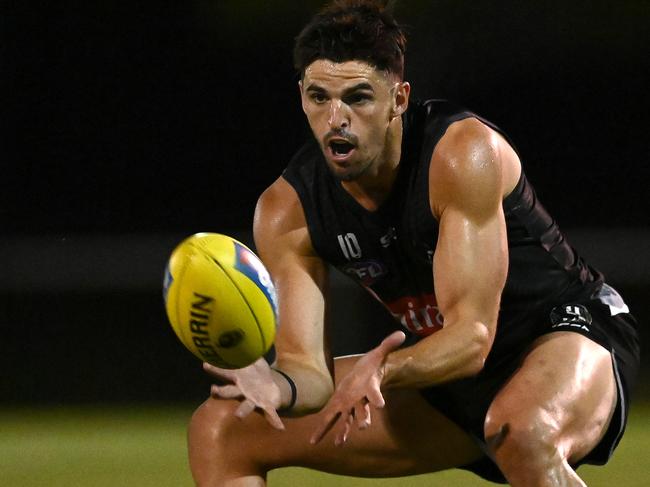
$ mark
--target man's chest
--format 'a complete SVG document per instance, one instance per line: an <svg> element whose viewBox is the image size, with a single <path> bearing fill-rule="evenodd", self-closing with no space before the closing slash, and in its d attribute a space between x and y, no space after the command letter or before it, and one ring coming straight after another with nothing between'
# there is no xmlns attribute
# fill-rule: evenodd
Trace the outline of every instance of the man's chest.
<svg viewBox="0 0 650 487"><path fill-rule="evenodd" d="M422 232L415 228L409 228L409 218L404 218L381 222L375 221L362 223L350 217L347 226L343 223L348 218L341 218L341 222L331 227L326 238L327 255L326 260L340 271L364 287L387 308L394 318L410 331L419 335L427 335L442 328L442 317L438 308L434 292L432 268L433 255L435 250L435 239L430 232Z"/></svg>

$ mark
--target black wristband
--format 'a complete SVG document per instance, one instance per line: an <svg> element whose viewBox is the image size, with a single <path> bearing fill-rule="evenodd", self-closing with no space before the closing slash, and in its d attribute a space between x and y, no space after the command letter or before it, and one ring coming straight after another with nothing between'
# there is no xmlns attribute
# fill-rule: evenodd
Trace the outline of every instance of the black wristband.
<svg viewBox="0 0 650 487"><path fill-rule="evenodd" d="M283 376L287 381L290 387L291 393L291 398L289 404L285 407L278 410L279 411L287 411L291 409L295 405L297 397L297 391L295 383L289 375L282 371L278 369L273 368L271 369Z"/></svg>

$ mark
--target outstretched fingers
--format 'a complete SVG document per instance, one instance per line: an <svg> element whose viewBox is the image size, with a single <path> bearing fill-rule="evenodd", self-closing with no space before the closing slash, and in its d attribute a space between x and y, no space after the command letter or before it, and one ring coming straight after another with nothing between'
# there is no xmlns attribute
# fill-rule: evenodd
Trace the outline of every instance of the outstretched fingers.
<svg viewBox="0 0 650 487"><path fill-rule="evenodd" d="M203 366L203 370L211 375L216 378L229 381L233 383L235 379L235 375L233 371L228 369L223 369L215 366L204 361Z"/></svg>
<svg viewBox="0 0 650 487"><path fill-rule="evenodd" d="M268 422L275 428L279 430L284 430L285 427L275 408L267 404L257 404L253 401L245 398L238 407L234 413L236 417L243 419L258 408L262 410ZM245 397L240 393L236 394L235 389L239 389L235 386L223 386L217 388L221 391L216 394L223 398L238 398ZM222 392L225 390L227 391L226 393ZM213 385L213 390L216 388ZM233 394L229 396L226 394Z"/></svg>
<svg viewBox="0 0 650 487"><path fill-rule="evenodd" d="M314 432L310 440L310 444L315 444L321 441L334 427L337 423L341 425L340 430L336 436L335 441L335 445L340 446L346 442L353 427L356 423L357 428L361 430L367 429L372 423L370 405L366 400L363 404L359 403L353 407L348 411L332 407L332 411L326 414L321 426Z"/></svg>
<svg viewBox="0 0 650 487"><path fill-rule="evenodd" d="M341 412L335 409L334 411L326 415L320 426L316 430L313 434L310 439L310 444L316 444L321 441L326 434L332 429L341 416Z"/></svg>
<svg viewBox="0 0 650 487"><path fill-rule="evenodd" d="M256 406L254 402L248 399L244 399L239 406L235 412L235 416L240 417L238 418L243 418L247 416L255 410Z"/></svg>
<svg viewBox="0 0 650 487"><path fill-rule="evenodd" d="M241 392L240 388L235 385L229 384L221 386L217 385L212 385L210 391L212 396L221 398L226 399L232 399L239 398L243 397L243 393Z"/></svg>
<svg viewBox="0 0 650 487"><path fill-rule="evenodd" d="M385 401L380 389L375 389L373 388L368 391L367 397L367 401L375 407L378 408L383 408L385 405Z"/></svg>
<svg viewBox="0 0 650 487"><path fill-rule="evenodd" d="M257 409L262 410L267 421L275 428L281 430L286 429L277 412L276 407L278 402L276 396L279 397L279 392L268 386L273 386L271 378L265 383L266 377L260 375L252 367L247 370L243 369L223 369L204 362L203 369L212 376L227 383L212 384L210 391L213 397L224 399L237 399L241 401L234 414L239 418L245 418Z"/></svg>
<svg viewBox="0 0 650 487"><path fill-rule="evenodd" d="M352 371L341 381L326 407L322 411L323 419L309 441L313 444L318 443L340 421L340 429L335 440L335 444L340 445L346 442L352 427L356 423L357 428L361 430L366 429L371 425L371 405L377 408L382 408L386 405L381 389L381 365L388 354L402 345L406 337L403 332L397 331L388 336L374 349L369 352L356 363Z"/></svg>
<svg viewBox="0 0 650 487"><path fill-rule="evenodd" d="M343 423L343 430L337 436L335 440L335 445L340 446L344 444L347 440L353 423L354 423L354 417L352 414L348 414Z"/></svg>
<svg viewBox="0 0 650 487"><path fill-rule="evenodd" d="M358 429L363 430L368 428L372 423L371 419L370 404L366 402L363 405L359 404L355 406L354 411L354 417L356 420Z"/></svg>
<svg viewBox="0 0 650 487"><path fill-rule="evenodd" d="M265 416L268 422L275 428L279 430L285 430L285 426L277 412L275 408L266 406L262 408Z"/></svg>
<svg viewBox="0 0 650 487"><path fill-rule="evenodd" d="M284 430L285 426L275 408L266 404L257 404L244 396L238 387L233 385L217 386L213 385L211 388L211 395L224 399L244 399L234 413L236 417L243 419L258 408L262 410L268 422L275 428L279 430Z"/></svg>

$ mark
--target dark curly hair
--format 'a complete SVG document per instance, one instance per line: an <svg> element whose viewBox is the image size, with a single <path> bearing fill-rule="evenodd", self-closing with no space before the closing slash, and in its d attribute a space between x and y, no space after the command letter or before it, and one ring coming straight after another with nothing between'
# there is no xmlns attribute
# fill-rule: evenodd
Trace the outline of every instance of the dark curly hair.
<svg viewBox="0 0 650 487"><path fill-rule="evenodd" d="M334 0L329 4L308 23L296 39L294 50L294 67L302 77L307 66L319 59L326 59L336 62L359 60L366 62L378 69L394 74L403 80L404 70L404 55L406 47L406 40L402 27L394 20L392 12L395 0Z"/></svg>

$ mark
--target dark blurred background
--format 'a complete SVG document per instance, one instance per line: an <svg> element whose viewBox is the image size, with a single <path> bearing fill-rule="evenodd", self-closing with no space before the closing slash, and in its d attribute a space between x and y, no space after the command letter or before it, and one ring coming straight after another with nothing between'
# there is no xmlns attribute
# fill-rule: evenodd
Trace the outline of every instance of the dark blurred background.
<svg viewBox="0 0 650 487"><path fill-rule="evenodd" d="M169 252L185 236L202 230L226 233L251 243L250 230L256 198L280 173L309 132L300 109L291 56L292 40L323 1L190 0L170 3L149 1L133 2L0 2L0 25L0 400L6 403L50 404L137 401L201 401L208 385L197 360L180 346L165 319L161 295L162 272ZM395 14L408 28L407 77L417 98L451 98L501 126L516 143L531 181L572 242L624 295L641 322L643 340L649 343L650 233L648 194L650 179L650 55L650 4L644 1L498 2L401 0ZM382 312L359 291L335 275L333 285L335 319L344 325L334 341L338 353L357 352L369 334L376 340L384 331ZM364 332L364 322L373 322L372 330Z"/></svg>

